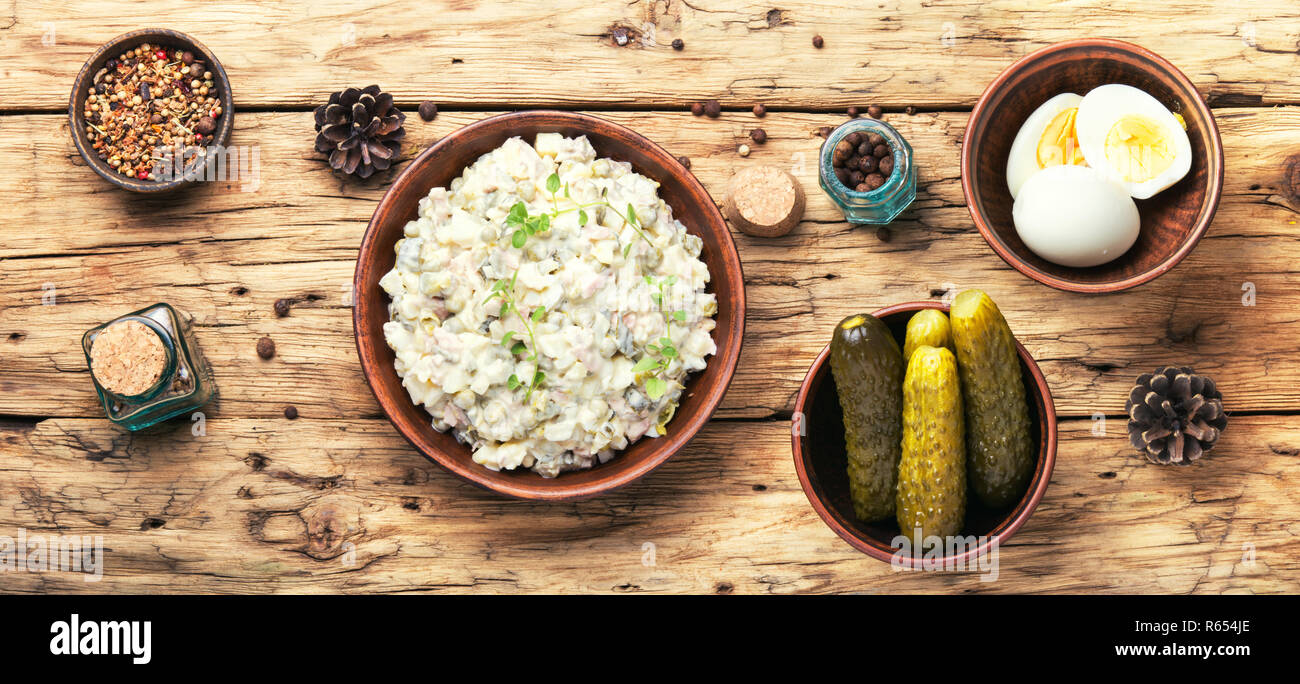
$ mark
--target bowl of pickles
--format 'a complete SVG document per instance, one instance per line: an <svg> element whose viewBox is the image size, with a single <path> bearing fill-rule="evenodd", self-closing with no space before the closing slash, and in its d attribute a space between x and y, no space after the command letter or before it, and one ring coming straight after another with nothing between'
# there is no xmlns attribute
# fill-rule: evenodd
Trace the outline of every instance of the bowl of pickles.
<svg viewBox="0 0 1300 684"><path fill-rule="evenodd" d="M959 293L950 305L933 301L904 303L844 318L833 330L830 343L815 359L796 398L792 443L796 471L807 498L823 521L845 541L866 554L899 567L922 569L975 570L1027 521L1042 498L1052 475L1057 444L1057 427L1051 391L1035 361L1018 341L993 299L978 289Z"/></svg>

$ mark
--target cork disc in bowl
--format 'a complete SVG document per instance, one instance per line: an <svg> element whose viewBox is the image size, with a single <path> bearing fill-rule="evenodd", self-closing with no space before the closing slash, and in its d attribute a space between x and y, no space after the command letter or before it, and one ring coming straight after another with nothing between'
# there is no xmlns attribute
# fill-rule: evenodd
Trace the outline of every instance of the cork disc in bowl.
<svg viewBox="0 0 1300 684"><path fill-rule="evenodd" d="M797 180L787 172L772 166L760 166L745 169L733 176L730 182L727 196L723 204L723 211L727 218L743 232L760 237L777 237L787 234L801 220L805 207L805 195Z"/></svg>

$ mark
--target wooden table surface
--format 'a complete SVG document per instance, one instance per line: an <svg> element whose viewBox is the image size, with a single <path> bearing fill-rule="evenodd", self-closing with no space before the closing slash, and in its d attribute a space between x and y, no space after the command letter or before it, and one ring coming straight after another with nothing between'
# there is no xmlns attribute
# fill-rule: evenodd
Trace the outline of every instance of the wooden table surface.
<svg viewBox="0 0 1300 684"><path fill-rule="evenodd" d="M102 582L60 572L0 574L0 590L15 592L626 592L635 593L948 592L1300 592L1300 418L1300 9L1294 1L1153 3L950 0L829 1L639 0L623 3L436 0L201 3L19 0L0 34L0 193L6 198L0 246L0 533L102 535L106 557ZM311 108L342 87L380 83L408 111L406 157L464 125L501 110L554 107L592 112L633 128L693 163L693 170L719 201L731 173L753 164L791 168L809 194L806 218L787 238L759 239L735 233L746 275L749 310L741 363L721 410L688 448L639 483L589 502L549 505L505 500L460 482L412 450L379 412L355 358L348 290L360 237L393 172L360 183L336 178L314 152ZM1062 431L1056 470L1038 512L1001 550L997 582L969 573L898 572L849 548L814 515L795 477L789 439L792 400L808 365L843 315L969 287L988 290L1043 370L1054 394ZM1223 202L1205 240L1177 269L1148 285L1110 297L1062 293L1037 284L1004 265L975 231L963 201L957 160L968 112L986 84L1019 56L1058 40L1093 36L1133 40L1183 69L1214 108L1227 160ZM258 184L208 183L173 198L144 198L115 190L84 166L69 137L65 108L72 79L92 50L119 33L149 25L190 32L214 50L230 74L237 106L232 144L259 148L262 175ZM158 300L189 311L221 392L199 436L184 419L159 432L132 435L109 424L98 405L78 340L87 328ZM915 205L886 231L849 226L816 183L817 127L843 122L845 107L877 104L915 148L920 182ZM1135 376L1164 364L1190 365L1218 380L1232 418L1216 450L1194 468L1150 466L1127 445L1122 407ZM689 104L713 97L726 108L720 119L692 117ZM746 159L735 151L756 125L769 135ZM262 362L254 346L264 334L275 339L279 356ZM436 121L424 124L413 111L426 98L441 106ZM292 315L277 319L271 304L292 298Z"/></svg>

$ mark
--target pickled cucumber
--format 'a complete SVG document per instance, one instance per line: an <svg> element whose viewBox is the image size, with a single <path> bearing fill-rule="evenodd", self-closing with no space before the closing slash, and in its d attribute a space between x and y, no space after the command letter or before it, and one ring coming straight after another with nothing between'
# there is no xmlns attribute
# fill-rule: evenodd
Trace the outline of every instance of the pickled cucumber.
<svg viewBox="0 0 1300 684"><path fill-rule="evenodd" d="M904 383L902 452L897 483L897 520L902 534L911 536L920 528L919 538L930 536L946 537L958 535L964 524L967 485L963 403L956 357L947 349L921 345L914 352L908 364Z"/></svg>
<svg viewBox="0 0 1300 684"><path fill-rule="evenodd" d="M903 359L897 343L888 327L873 316L862 314L847 317L836 327L830 346L830 362L843 415L850 493L855 513L865 523L888 518L894 514L897 468L900 452L902 401Z"/></svg>
<svg viewBox="0 0 1300 684"><path fill-rule="evenodd" d="M1002 509L1021 499L1033 471L1034 455L1030 432L1030 421L1019 361L1012 332L997 306L987 294L978 290L967 290L957 296L951 308L950 320L959 365L966 417L968 472L973 491L980 501L991 507Z"/></svg>
<svg viewBox="0 0 1300 684"><path fill-rule="evenodd" d="M955 354L950 325L948 318L943 312L937 309L922 309L913 315L909 320L906 328L905 341L903 352L904 359L909 361L915 349L921 346L944 347Z"/></svg>

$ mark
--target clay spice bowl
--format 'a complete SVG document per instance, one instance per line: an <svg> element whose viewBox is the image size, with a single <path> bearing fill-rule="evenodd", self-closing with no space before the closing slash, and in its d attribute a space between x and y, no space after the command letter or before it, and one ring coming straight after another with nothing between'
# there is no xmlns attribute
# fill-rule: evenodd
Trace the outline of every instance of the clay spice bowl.
<svg viewBox="0 0 1300 684"><path fill-rule="evenodd" d="M233 95L226 72L211 50L187 34L168 29L148 28L125 33L104 44L85 63L74 81L68 108L70 130L75 144L84 162L99 175L118 187L139 193L156 193L174 190L191 182L207 160L213 159L210 154L196 159L174 178L154 180L129 177L116 170L105 160L101 160L87 139L87 124L84 110L87 97L95 82L95 76L112 60L117 60L122 53L145 44L164 49L169 53L179 51L192 53L196 61L203 62L205 70L211 72L216 97L222 109L210 138L203 141L202 147L225 147L233 127Z"/></svg>
<svg viewBox="0 0 1300 684"><path fill-rule="evenodd" d="M581 499L604 493L640 478L680 451L708 420L718 406L735 371L741 348L745 314L745 292L740 260L728 228L713 199L695 177L669 152L629 129L590 115L555 111L524 111L493 116L457 130L424 151L405 168L379 203L362 240L354 278L355 302L353 316L356 341L364 374L383 411L398 430L420 453L463 479L503 495L525 499L558 501ZM713 335L717 350L704 371L690 376L677 411L667 426L667 435L641 439L608 461L585 470L569 471L549 480L527 469L496 472L472 461L470 448L459 443L452 434L434 431L427 410L413 403L394 368L394 354L385 342L382 327L389 319L388 298L377 281L395 265L394 247L408 221L417 217L418 204L433 187L447 186L470 164L516 135L531 143L540 132L557 132L570 137L586 135L599 156L632 163L634 170L660 183L659 194L690 233L703 239L702 259L712 275L708 290L716 295L718 308Z"/></svg>
<svg viewBox="0 0 1300 684"><path fill-rule="evenodd" d="M850 500L842 412L830 366L828 345L816 358L803 381L796 399L792 446L797 474L805 494L816 512L835 533L858 550L884 562L894 562L896 553L901 566L920 567L922 558L900 554L892 540L902 532L892 519L870 524L857 520ZM1023 497L1011 509L993 510L983 506L976 497L968 494L965 524L961 536L984 537L978 545L953 556L937 559L943 567L978 568L978 557L989 550L993 542L1005 543L1030 517L1043 496L1053 472L1057 443L1057 424L1053 401L1045 378L1027 350L1016 341L1030 414L1032 441L1038 445L1036 466ZM941 302L925 301L897 304L872 313L887 324L902 348L907 322L915 312L925 309L949 310Z"/></svg>
<svg viewBox="0 0 1300 684"><path fill-rule="evenodd" d="M1081 39L1050 45L1017 61L990 84L972 111L962 147L961 170L963 191L971 215L982 236L1003 260L1027 276L1058 289L1087 293L1106 293L1124 290L1147 282L1169 271L1193 249L1207 230L1217 208L1223 184L1223 151L1219 132L1209 108L1188 78L1168 61L1137 45L1108 39ZM1006 184L1008 153L1020 127L1037 107L1061 92L1085 93L1108 82L1126 84L1143 90L1185 120L1192 151L1191 169L1180 181L1147 200L1136 200L1142 224L1137 242L1122 256L1098 267L1076 268L1051 263L1031 252L1019 238L1012 219L1013 200Z"/></svg>

